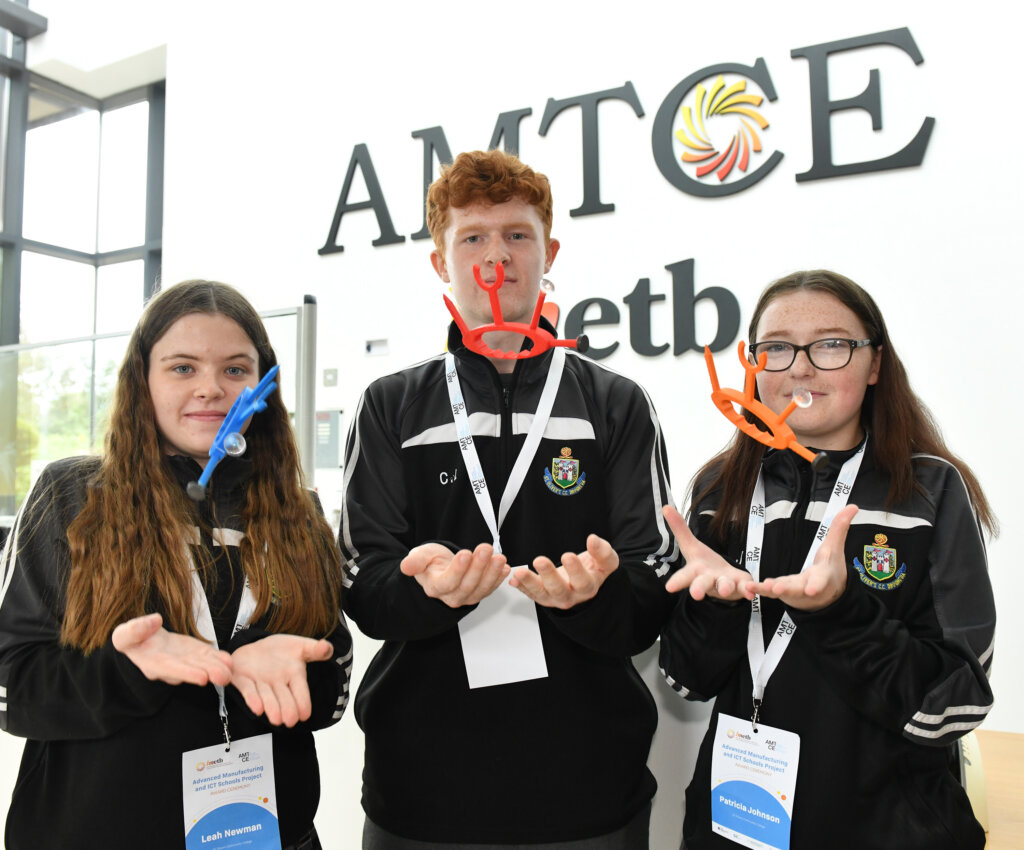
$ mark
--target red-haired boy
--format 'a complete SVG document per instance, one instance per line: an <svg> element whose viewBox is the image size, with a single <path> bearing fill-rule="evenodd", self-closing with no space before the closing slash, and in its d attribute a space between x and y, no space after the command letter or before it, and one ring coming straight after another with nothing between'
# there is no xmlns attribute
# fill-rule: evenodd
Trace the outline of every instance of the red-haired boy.
<svg viewBox="0 0 1024 850"><path fill-rule="evenodd" d="M346 565L345 610L365 634L385 641L366 674L356 700L356 716L366 736L364 848L392 850L468 845L473 848L520 846L601 850L641 850L648 846L648 820L656 782L645 765L657 718L654 702L629 659L653 643L671 605L663 586L676 554L659 508L672 502L660 426L650 400L637 384L561 347L529 359L488 358L467 349L454 322L449 329L448 352L370 384L358 406L348 444L340 542ZM461 154L428 189L427 220L435 245L431 260L469 329L493 322L488 295L474 280L473 265L492 283L500 262L506 278L498 294L505 321L530 323L541 283L561 247L551 236L552 204L549 181L510 154L494 151ZM511 332L493 332L484 341L493 350L518 351L531 341Z"/></svg>

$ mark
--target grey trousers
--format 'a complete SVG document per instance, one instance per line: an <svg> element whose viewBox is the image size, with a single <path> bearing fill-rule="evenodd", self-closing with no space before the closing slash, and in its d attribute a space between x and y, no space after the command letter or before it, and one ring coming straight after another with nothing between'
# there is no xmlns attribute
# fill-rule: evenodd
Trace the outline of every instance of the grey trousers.
<svg viewBox="0 0 1024 850"><path fill-rule="evenodd" d="M463 844L424 842L400 837L383 830L369 819L365 818L361 850L460 850L649 850L649 824L652 806L648 804L623 828L607 835L586 839L561 842L525 845L521 844Z"/></svg>

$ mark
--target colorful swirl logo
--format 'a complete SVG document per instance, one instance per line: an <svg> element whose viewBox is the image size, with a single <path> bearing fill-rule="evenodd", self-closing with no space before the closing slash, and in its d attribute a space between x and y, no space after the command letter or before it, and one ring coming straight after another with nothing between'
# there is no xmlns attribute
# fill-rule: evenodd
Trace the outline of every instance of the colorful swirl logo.
<svg viewBox="0 0 1024 850"><path fill-rule="evenodd" d="M681 156L682 161L690 165L696 164L695 176L699 179L715 171L719 182L724 182L735 169L745 173L751 161L751 154L762 153L761 138L754 124L764 131L770 124L754 107L760 107L764 98L759 95L746 93L748 80L742 79L727 86L723 75L719 75L709 91L701 82L694 90L694 104L680 107L683 125L675 133L675 138L687 148ZM708 129L713 118L740 116L731 125L734 131L724 149L714 142Z"/></svg>

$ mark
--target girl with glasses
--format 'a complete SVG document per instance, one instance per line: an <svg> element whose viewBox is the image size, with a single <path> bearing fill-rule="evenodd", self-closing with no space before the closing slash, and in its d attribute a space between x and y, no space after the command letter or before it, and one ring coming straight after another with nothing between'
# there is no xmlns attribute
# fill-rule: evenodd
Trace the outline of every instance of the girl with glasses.
<svg viewBox="0 0 1024 850"><path fill-rule="evenodd" d="M831 271L792 273L764 290L749 325L751 358L766 354L766 369L757 375L757 395L770 409L781 413L798 390L812 398L810 407L796 408L786 421L804 446L828 452L828 466L819 472L792 452L771 450L737 431L728 447L694 476L687 524L672 506L664 510L687 563L667 583L671 591L684 591L661 637L661 666L672 687L689 700L717 700L686 797L683 845L687 850L744 846L959 850L984 847L985 839L958 778L957 740L983 721L993 702L987 676L992 659L995 614L982 531L995 532L995 519L974 475L946 446L928 411L914 393L874 300L856 283Z"/></svg>
<svg viewBox="0 0 1024 850"><path fill-rule="evenodd" d="M118 377L103 456L69 458L47 466L25 501L0 558L0 729L28 739L6 822L6 848L174 848L221 845L232 829L203 829L201 817L218 807L209 776L233 759L224 776L254 776L238 835L250 846L319 849L313 823L319 797L319 773L312 731L338 722L347 701L352 642L340 610L340 555L314 494L305 488L288 414L278 391L244 427L248 453L220 461L201 502L186 496L187 485L199 477L221 423L244 387L253 387L277 362L261 319L246 299L226 284L191 280L163 291L149 302L131 338ZM281 843L270 843L267 810L275 814Z"/></svg>

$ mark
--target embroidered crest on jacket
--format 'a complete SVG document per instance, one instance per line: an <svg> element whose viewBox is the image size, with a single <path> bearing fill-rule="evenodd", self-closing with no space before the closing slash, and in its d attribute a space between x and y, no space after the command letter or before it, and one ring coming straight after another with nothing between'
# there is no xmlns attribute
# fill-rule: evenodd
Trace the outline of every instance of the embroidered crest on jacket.
<svg viewBox="0 0 1024 850"><path fill-rule="evenodd" d="M880 590L891 590L900 586L906 578L906 564L899 565L897 550L886 545L889 540L885 534L879 533L874 536L874 545L863 546L864 564L854 557L854 565L862 582L873 589Z"/></svg>
<svg viewBox="0 0 1024 850"><path fill-rule="evenodd" d="M581 471L579 460L572 457L572 451L570 447L563 447L560 452L560 456L552 459L550 468L546 469L544 475L545 483L549 490L561 496L575 495L582 489L586 482L586 473Z"/></svg>

